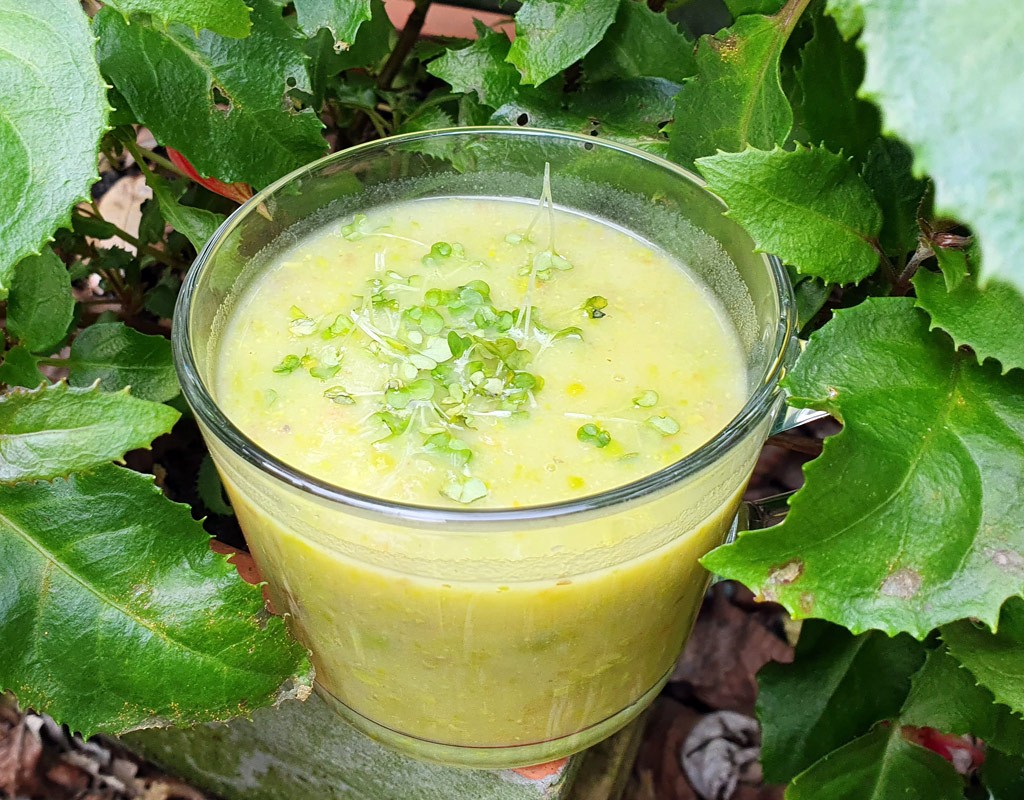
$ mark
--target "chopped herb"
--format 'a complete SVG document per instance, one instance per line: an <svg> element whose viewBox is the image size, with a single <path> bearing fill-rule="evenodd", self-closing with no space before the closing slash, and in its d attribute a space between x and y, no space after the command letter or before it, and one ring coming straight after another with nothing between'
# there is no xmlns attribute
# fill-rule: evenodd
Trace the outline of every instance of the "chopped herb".
<svg viewBox="0 0 1024 800"><path fill-rule="evenodd" d="M633 405L639 408L647 408L656 406L659 401L659 396L656 391L648 389L641 392L641 394L633 398Z"/></svg>
<svg viewBox="0 0 1024 800"><path fill-rule="evenodd" d="M527 238L523 235L518 233L508 233L504 238L504 242L515 245L519 244Z"/></svg>
<svg viewBox="0 0 1024 800"><path fill-rule="evenodd" d="M442 490L442 494L459 503L469 504L488 495L488 488L482 480L472 477L457 477L447 482Z"/></svg>
<svg viewBox="0 0 1024 800"><path fill-rule="evenodd" d="M341 232L344 238L351 241L356 241L373 232L375 230L369 224L367 216L363 214L357 214L351 223L342 227Z"/></svg>
<svg viewBox="0 0 1024 800"><path fill-rule="evenodd" d="M292 354L284 357L280 363L273 368L273 372L285 374L290 373L302 366L302 361L299 356Z"/></svg>
<svg viewBox="0 0 1024 800"><path fill-rule="evenodd" d="M424 451L430 454L442 456L451 462L454 467L459 468L464 467L472 458L472 451L468 444L443 430L431 433L424 442ZM427 433L427 428L422 431Z"/></svg>
<svg viewBox="0 0 1024 800"><path fill-rule="evenodd" d="M599 448L603 448L610 443L612 438L609 432L593 423L588 423L577 429L577 439L584 443L591 444Z"/></svg>
<svg viewBox="0 0 1024 800"><path fill-rule="evenodd" d="M334 386L327 389L323 392L323 396L329 399L333 402L342 405L354 405L356 402L355 398L342 386Z"/></svg>
<svg viewBox="0 0 1024 800"><path fill-rule="evenodd" d="M594 296L587 299L584 305L584 309L590 318L597 319L607 316L604 310L608 305L607 299L600 295Z"/></svg>
<svg viewBox="0 0 1024 800"><path fill-rule="evenodd" d="M322 338L326 339L346 335L351 332L354 327L352 320L346 314L342 313L337 315L331 325L324 329L321 333Z"/></svg>
<svg viewBox="0 0 1024 800"><path fill-rule="evenodd" d="M373 415L371 419L386 426L389 431L389 435L384 437L385 438L402 434L408 426L410 420L399 417L389 411L381 411Z"/></svg>
<svg viewBox="0 0 1024 800"><path fill-rule="evenodd" d="M316 366L311 368L309 372L312 377L322 380L327 380L334 377L340 370L340 365L336 364L319 364Z"/></svg>
<svg viewBox="0 0 1024 800"><path fill-rule="evenodd" d="M583 330L577 326L570 326L556 331L552 336L552 342L572 338L583 340Z"/></svg>
<svg viewBox="0 0 1024 800"><path fill-rule="evenodd" d="M458 243L450 243L441 241L435 243L431 246L430 250L422 259L422 263L428 267L438 267L456 258L460 259L464 257L465 253L463 246Z"/></svg>
<svg viewBox="0 0 1024 800"><path fill-rule="evenodd" d="M666 436L672 435L679 432L680 427L677 421L670 416L664 415L660 416L652 416L645 420L646 424L658 431L661 435Z"/></svg>

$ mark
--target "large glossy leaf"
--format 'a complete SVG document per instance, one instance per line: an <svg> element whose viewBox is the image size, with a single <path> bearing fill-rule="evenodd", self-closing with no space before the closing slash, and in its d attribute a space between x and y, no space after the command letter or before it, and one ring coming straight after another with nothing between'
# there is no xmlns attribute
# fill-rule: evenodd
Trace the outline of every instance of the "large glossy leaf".
<svg viewBox="0 0 1024 800"><path fill-rule="evenodd" d="M311 108L296 112L286 94L291 90L311 91L302 38L281 18L281 9L268 0L253 0L253 32L245 39L231 39L206 31L196 36L183 26L173 25L163 31L134 18L131 23L109 8L98 13L93 24L99 37L99 63L132 108L138 120L149 127L159 142L182 152L200 174L227 182L242 182L261 187L326 152L327 146L320 133L323 125Z"/></svg>
<svg viewBox="0 0 1024 800"><path fill-rule="evenodd" d="M999 277L1024 288L1024 229L1019 218L1024 202L1024 161L1021 157L1020 131L1024 116L1020 102L1024 94L1024 49L1020 45L1020 32L1024 27L1024 4L1016 0L991 0L983 6L958 0L860 0L865 22L861 38L867 61L863 91L883 108L885 127L909 143L914 150L917 169L930 175L935 183L935 209L967 222L980 237L984 258L984 275ZM964 57L969 42L969 57Z"/></svg>
<svg viewBox="0 0 1024 800"><path fill-rule="evenodd" d="M147 446L158 436L170 431L181 414L168 406L132 397L127 391L108 393L97 388L72 388L62 383L29 391L19 390L0 396L0 483L51 479L119 459L128 451Z"/></svg>
<svg viewBox="0 0 1024 800"><path fill-rule="evenodd" d="M823 148L798 146L794 151L748 149L741 153L723 153L698 160L697 166L710 188L730 206L727 215L737 220L750 234L760 250L775 254L802 272L835 283L857 282L875 271L879 258L874 242L881 228L882 214L870 191L850 161Z"/></svg>
<svg viewBox="0 0 1024 800"><path fill-rule="evenodd" d="M251 26L248 8L243 0L217 0L213 3L208 0L107 0L105 4L114 8L127 15L139 13L148 14L161 22L165 26L175 22L182 23L197 32L201 29L207 29L227 37L242 38L249 34Z"/></svg>
<svg viewBox="0 0 1024 800"><path fill-rule="evenodd" d="M65 337L74 313L74 300L72 296L70 275L64 264L48 246L40 255L27 257L20 262L13 277L7 310L7 330L28 349L35 352L47 353Z"/></svg>
<svg viewBox="0 0 1024 800"><path fill-rule="evenodd" d="M14 266L28 255L37 254L56 228L70 226L70 210L77 201L88 199L88 188L97 178L97 155L99 142L106 125L106 87L94 60L94 45L86 17L77 0L0 0L0 163L4 172L0 187L0 300L6 298Z"/></svg>
<svg viewBox="0 0 1024 800"><path fill-rule="evenodd" d="M925 651L922 645L906 635L890 638L876 631L855 636L839 626L810 619L802 626L794 663L786 665L770 663L759 672L758 716L762 723L762 762L767 783L786 783L826 754L868 732L877 722L897 716L910 688L910 679L924 661Z"/></svg>
<svg viewBox="0 0 1024 800"><path fill-rule="evenodd" d="M991 691L997 701L1024 715L1024 601L1015 598L1007 602L1000 617L998 631L995 635L989 630L970 621L960 621L942 628L942 637L950 651L972 674L979 683ZM1007 556L1018 571L1024 570L1024 559L1020 549Z"/></svg>
<svg viewBox="0 0 1024 800"><path fill-rule="evenodd" d="M589 81L659 77L678 82L695 74L697 70L693 42L663 13L654 12L644 0L622 0L614 22L601 40L585 58L583 67Z"/></svg>
<svg viewBox="0 0 1024 800"><path fill-rule="evenodd" d="M119 322L94 324L84 330L72 343L69 367L69 381L72 386L87 386L97 381L107 391L116 391L129 386L134 396L163 403L180 393L171 353L171 344L165 337L143 334Z"/></svg>
<svg viewBox="0 0 1024 800"><path fill-rule="evenodd" d="M548 80L587 54L600 40L615 18L620 0L524 0L522 7L516 15L516 38L508 55L508 61L517 67L525 84L538 85Z"/></svg>
<svg viewBox="0 0 1024 800"><path fill-rule="evenodd" d="M795 615L821 617L857 631L873 628L923 637L936 626L974 616L994 626L1005 599L1024 593L1024 526L1017 508L1024 491L1024 374L1017 370L1002 378L992 365L978 366L973 356L958 353L945 335L928 331L926 317L909 298L873 298L853 308L836 312L834 320L814 335L787 381L793 405L825 410L844 421L844 431L826 441L824 454L805 468L806 484L792 499L786 521L773 528L741 534L735 544L714 551L704 561L713 572L742 581L764 597L780 601Z"/></svg>
<svg viewBox="0 0 1024 800"><path fill-rule="evenodd" d="M309 36L316 34L318 30L325 28L329 30L335 41L335 50L342 51L349 49L355 41L357 33L363 22L371 19L371 0L295 0L295 8L300 28Z"/></svg>
<svg viewBox="0 0 1024 800"><path fill-rule="evenodd" d="M89 474L0 488L0 641L0 688L12 690L24 706L44 711L83 734L124 731L153 724L186 724L243 714L273 701L286 678L306 670L301 648L287 638L281 619L267 616L259 588L245 584L225 559L209 550L209 538L186 506L169 502L146 476L108 464Z"/></svg>
<svg viewBox="0 0 1024 800"><path fill-rule="evenodd" d="M460 49L449 49L440 57L430 63L426 69L431 74L449 83L456 92L474 92L480 102L492 108L497 108L515 99L520 88L520 75L516 68L505 60L511 46L509 39L502 33L484 29L479 38L468 46Z"/></svg>
<svg viewBox="0 0 1024 800"><path fill-rule="evenodd" d="M739 17L733 26L714 36L705 36L700 39L696 53L696 76L687 80L678 96L670 144L670 157L687 166L699 157L712 155L718 151L737 152L749 145L766 150L785 142L793 123L792 110L780 84L779 59L791 28L775 17L751 15Z"/></svg>

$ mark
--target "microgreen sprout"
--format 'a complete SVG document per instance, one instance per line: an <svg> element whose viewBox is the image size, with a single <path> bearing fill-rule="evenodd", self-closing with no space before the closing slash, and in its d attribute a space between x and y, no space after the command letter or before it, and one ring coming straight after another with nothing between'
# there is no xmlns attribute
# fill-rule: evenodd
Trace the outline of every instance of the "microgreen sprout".
<svg viewBox="0 0 1024 800"><path fill-rule="evenodd" d="M680 429L678 422L670 416L666 415L656 415L650 417L645 420L645 424L653 428L663 436L669 436L678 433Z"/></svg>
<svg viewBox="0 0 1024 800"><path fill-rule="evenodd" d="M443 495L459 503L469 504L488 495L488 489L485 483L478 478L465 476L455 476L445 484L442 490Z"/></svg>
<svg viewBox="0 0 1024 800"><path fill-rule="evenodd" d="M594 423L586 423L577 430L577 439L581 442L592 445L598 448L603 448L610 444L612 438L609 432Z"/></svg>
<svg viewBox="0 0 1024 800"><path fill-rule="evenodd" d="M643 391L637 396L633 398L632 402L635 407L640 408L648 408L656 406L660 399L658 393L653 390L648 389Z"/></svg>
<svg viewBox="0 0 1024 800"><path fill-rule="evenodd" d="M280 363L273 367L273 372L283 374L287 374L292 372L302 366L301 358L298 355L290 354L284 357Z"/></svg>
<svg viewBox="0 0 1024 800"><path fill-rule="evenodd" d="M345 405L354 405L357 400L342 386L339 385L330 387L323 392L323 396L329 399L336 404Z"/></svg>
<svg viewBox="0 0 1024 800"><path fill-rule="evenodd" d="M596 295L587 299L584 305L584 309L589 317L593 319L597 319L607 316L604 310L608 305L607 299L600 295Z"/></svg>
<svg viewBox="0 0 1024 800"><path fill-rule="evenodd" d="M366 215L362 214L356 214L352 222L343 226L341 230L342 236L349 241L356 241L372 233L375 229L370 224Z"/></svg>
<svg viewBox="0 0 1024 800"><path fill-rule="evenodd" d="M449 461L454 468L462 468L471 460L473 453L468 444L445 431L431 432L424 442L423 451L428 454L440 456Z"/></svg>
<svg viewBox="0 0 1024 800"><path fill-rule="evenodd" d="M435 268L449 264L454 260L464 258L465 254L464 247L459 243L451 243L440 241L434 243L427 254L422 257L422 262L424 266L431 268Z"/></svg>

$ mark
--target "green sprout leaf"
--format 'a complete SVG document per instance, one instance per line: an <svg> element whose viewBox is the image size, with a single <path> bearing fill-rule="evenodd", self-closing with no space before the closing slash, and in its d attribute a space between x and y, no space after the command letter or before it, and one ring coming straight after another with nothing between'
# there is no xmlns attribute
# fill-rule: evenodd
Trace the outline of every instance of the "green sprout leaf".
<svg viewBox="0 0 1024 800"><path fill-rule="evenodd" d="M1024 266L1019 256L1024 250L1024 227L1020 223L1020 210L1024 205L1024 161L1020 157L1020 121L1018 97L1024 96L1024 54L1019 46L1018 32L1024 27L1024 5L1016 0L994 0L981 15L973 5L949 0L875 0L859 3L865 19L861 41L867 64L862 93L881 107L886 127L910 145L915 154L915 172L929 174L934 182L936 211L966 221L981 240L985 270L979 278L997 277L1024 289ZM956 98L956 102L924 103L919 88L926 83L933 97ZM970 42L972 59L962 58L964 42ZM966 141L986 143L982 147L965 146Z"/></svg>
<svg viewBox="0 0 1024 800"><path fill-rule="evenodd" d="M302 358L294 354L290 354L283 357L282 361L273 367L273 372L280 374L288 374L293 372L302 366Z"/></svg>
<svg viewBox="0 0 1024 800"><path fill-rule="evenodd" d="M603 310L609 305L607 299L601 296L592 296L585 301L584 310L590 318L597 319L604 317L607 313Z"/></svg>
<svg viewBox="0 0 1024 800"><path fill-rule="evenodd" d="M6 299L15 265L27 256L38 254L56 227L70 227L72 205L88 199L88 189L97 179L97 150L106 125L107 107L106 86L93 57L95 46L86 16L77 0L54 0L44 3L33 0L0 0L0 75L0 108L4 109L0 127L0 151L4 174L0 189L0 300Z"/></svg>
<svg viewBox="0 0 1024 800"><path fill-rule="evenodd" d="M167 501L150 477L107 464L91 473L0 488L0 577L5 589L5 614L0 617L0 686L14 692L22 704L46 712L86 737L98 731L117 733L152 724L186 725L244 714L274 701L286 676L308 676L302 647L287 637L282 619L266 614L259 588L245 584L225 558L209 550L209 537L185 506Z"/></svg>
<svg viewBox="0 0 1024 800"><path fill-rule="evenodd" d="M737 220L750 234L761 251L773 253L802 272L835 283L855 283L873 273L880 260L873 243L881 228L882 214L869 189L849 161L822 148L798 146L794 151L748 149L741 153L723 153L698 160L697 165L711 189L729 205L728 216ZM765 214L763 209L771 207L773 213Z"/></svg>
<svg viewBox="0 0 1024 800"><path fill-rule="evenodd" d="M653 390L648 389L641 392L638 396L634 397L632 401L633 405L639 408L648 408L656 406L658 403L660 398L657 392Z"/></svg>
<svg viewBox="0 0 1024 800"><path fill-rule="evenodd" d="M910 298L871 298L854 308L838 311L831 323L815 334L787 381L793 406L826 410L844 422L843 432L827 440L823 455L805 467L806 484L791 500L789 514L780 526L740 535L735 544L718 549L703 560L710 570L744 582L762 596L782 602L795 616L827 618L856 632L871 628L923 637L934 628L964 617L976 617L993 627L1006 598L1024 593L1024 571L1019 553L1024 551L1024 532L1016 518L1017 500L1024 488L1024 373L1017 371L1003 377L990 365L977 366L972 356L956 352L945 335L928 332L926 318ZM945 532L937 544L935 530Z"/></svg>
<svg viewBox="0 0 1024 800"><path fill-rule="evenodd" d="M160 402L168 401L179 393L179 387L172 359L170 342L163 337L143 334L119 322L93 324L78 335L71 346L68 381L72 386L83 387L99 381L102 388L112 392L129 386L133 395L138 398Z"/></svg>
<svg viewBox="0 0 1024 800"><path fill-rule="evenodd" d="M506 60L511 44L506 35L485 28L478 39L465 48L446 50L442 56L429 63L427 72L449 83L456 92L474 92L481 103L494 109L514 100L518 95L520 87L520 75L516 68Z"/></svg>
<svg viewBox="0 0 1024 800"><path fill-rule="evenodd" d="M1024 714L1024 664L1021 659L1024 646L1024 601L1014 597L1006 603L999 618L999 627L996 633L969 620L962 620L946 626L942 629L942 637L951 654L972 674L979 684L991 692L997 702L1007 705L1019 714ZM1007 556L1016 567L1020 568L1022 560L1019 550Z"/></svg>
<svg viewBox="0 0 1024 800"><path fill-rule="evenodd" d="M122 457L128 451L148 446L158 436L169 432L180 416L177 411L165 405L132 397L127 391L112 393L102 391L97 387L82 389L59 383L29 391L19 390L0 396L0 483L28 480L46 480L91 468Z"/></svg>
<svg viewBox="0 0 1024 800"><path fill-rule="evenodd" d="M696 55L697 75L686 81L678 96L669 146L669 157L687 166L700 157L713 155L717 150L736 152L749 145L766 150L785 142L793 125L793 112L780 84L779 59L790 30L775 18L752 15L738 18L732 27L714 36L706 35L700 39Z"/></svg>
<svg viewBox="0 0 1024 800"><path fill-rule="evenodd" d="M620 0L525 0L516 17L516 37L506 59L518 68L524 84L538 85L551 78L584 56L598 43L615 18Z"/></svg>
<svg viewBox="0 0 1024 800"><path fill-rule="evenodd" d="M663 436L669 436L678 433L680 429L678 422L670 416L664 415L656 415L646 418L645 423Z"/></svg>
<svg viewBox="0 0 1024 800"><path fill-rule="evenodd" d="M593 423L586 423L577 430L577 439L581 442L592 445L598 448L603 448L610 444L612 440L610 433L606 430Z"/></svg>
<svg viewBox="0 0 1024 800"><path fill-rule="evenodd" d="M335 49L339 51L349 50L356 40L357 34L363 23L371 19L372 13L370 0L295 0L295 9L300 29L309 36L315 35L320 29L325 28L329 30L335 41Z"/></svg>
<svg viewBox="0 0 1024 800"><path fill-rule="evenodd" d="M251 25L248 8L243 0L222 0L212 3L207 0L111 0L105 4L116 9L125 15L136 14L147 14L158 20L166 27L175 22L184 24L196 32L202 29L207 29L227 37L243 38L249 35Z"/></svg>
<svg viewBox="0 0 1024 800"><path fill-rule="evenodd" d="M601 40L584 59L583 68L589 82L610 80L657 77L664 78L678 83L695 74L697 69L693 52L695 44L663 13L653 12L645 2L626 0L620 4L613 24Z"/></svg>
<svg viewBox="0 0 1024 800"><path fill-rule="evenodd" d="M49 353L66 335L74 313L74 300L72 296L70 276L65 266L50 248L45 248L41 255L28 257L18 264L13 277L7 310L7 324L9 332L31 351L41 353Z"/></svg>
<svg viewBox="0 0 1024 800"><path fill-rule="evenodd" d="M443 495L457 502L467 505L475 501L487 497L488 489L485 483L478 478L461 476L448 481L441 490Z"/></svg>

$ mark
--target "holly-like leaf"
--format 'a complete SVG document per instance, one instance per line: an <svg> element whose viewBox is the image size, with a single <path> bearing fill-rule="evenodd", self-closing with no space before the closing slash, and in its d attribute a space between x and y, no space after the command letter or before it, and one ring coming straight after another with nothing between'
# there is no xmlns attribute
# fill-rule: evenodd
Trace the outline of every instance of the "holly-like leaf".
<svg viewBox="0 0 1024 800"><path fill-rule="evenodd" d="M878 241L885 252L894 256L902 256L915 249L920 233L918 221L918 210L927 185L925 181L915 178L912 173L912 155L906 145L897 140L880 137L869 150L862 172L865 183L869 186L883 213L883 221Z"/></svg>
<svg viewBox="0 0 1024 800"><path fill-rule="evenodd" d="M170 341L163 337L143 334L119 322L92 324L80 333L72 343L69 362L69 383L73 386L88 386L97 381L105 389L112 392L130 386L133 396L162 403L179 394L179 387L172 359Z"/></svg>
<svg viewBox="0 0 1024 800"><path fill-rule="evenodd" d="M862 30L864 22L863 11L861 7L862 0L826 0L826 12L833 17L842 36L847 40L852 39Z"/></svg>
<svg viewBox="0 0 1024 800"><path fill-rule="evenodd" d="M1020 99L1024 94L1024 52L1019 43L1019 33L1024 27L1024 4L1014 0L991 0L980 14L977 6L955 0L862 0L865 27L860 39L868 61L862 92L881 106L886 128L909 143L915 154L915 170L929 174L934 182L936 211L966 221L980 238L984 256L982 284L986 276L999 277L1024 289L1024 227L1020 223L1020 210L1024 205L1024 160L1020 156ZM963 58L964 42L970 42L971 58ZM933 98L948 98L943 102L934 102Z"/></svg>
<svg viewBox="0 0 1024 800"><path fill-rule="evenodd" d="M114 8L126 15L142 13L150 15L161 22L165 27L175 22L184 24L196 32L206 29L227 37L242 38L249 34L251 26L248 8L243 0L218 0L214 2L207 0L109 0L104 4Z"/></svg>
<svg viewBox="0 0 1024 800"><path fill-rule="evenodd" d="M45 480L83 470L120 458L128 451L148 446L158 436L170 431L181 414L168 406L132 397L127 391L112 393L101 391L98 387L72 388L63 382L29 391L18 390L0 396L0 484L28 480Z"/></svg>
<svg viewBox="0 0 1024 800"><path fill-rule="evenodd" d="M686 81L677 99L669 152L672 159L686 165L720 150L736 152L747 146L768 149L785 142L793 125L793 112L780 84L779 58L790 31L789 24L776 17L741 16L730 29L700 38L696 53L697 74Z"/></svg>
<svg viewBox="0 0 1024 800"><path fill-rule="evenodd" d="M595 82L616 79L628 79L648 77L664 78L678 83L697 72L693 43L664 13L654 12L643 0L622 0L614 22L601 40L583 61L583 68L588 80Z"/></svg>
<svg viewBox="0 0 1024 800"><path fill-rule="evenodd" d="M1024 720L1012 713L1008 706L995 702L992 693L976 683L971 675L944 647L930 652L922 669L913 677L911 690L898 719L904 725L934 728L944 733L957 734L972 734L985 740L986 744L1005 752L1016 753L1024 752Z"/></svg>
<svg viewBox="0 0 1024 800"><path fill-rule="evenodd" d="M443 55L428 64L427 72L449 83L456 92L475 93L480 102L495 109L515 99L519 91L520 77L516 68L505 60L512 44L504 33L483 29L479 38L463 49L447 49Z"/></svg>
<svg viewBox="0 0 1024 800"><path fill-rule="evenodd" d="M34 388L46 382L46 377L38 370L38 360L25 347L18 345L7 351L3 356L3 360L0 364L0 383L12 387Z"/></svg>
<svg viewBox="0 0 1024 800"><path fill-rule="evenodd" d="M243 714L271 702L288 677L307 672L302 649L287 638L281 618L267 616L259 588L246 584L224 557L209 550L209 537L185 506L168 501L147 476L107 464L91 473L0 488L0 574L5 610L0 617L0 687L14 691L22 705L46 712L87 736L97 731L116 733L154 724L189 724Z"/></svg>
<svg viewBox="0 0 1024 800"><path fill-rule="evenodd" d="M950 763L932 751L908 742L902 735L898 726L878 726L872 731L825 757L795 779L786 792L786 800L936 800L963 800L963 781Z"/></svg>
<svg viewBox="0 0 1024 800"><path fill-rule="evenodd" d="M800 271L836 283L859 282L877 269L879 257L873 243L881 228L882 214L870 191L849 160L822 148L798 146L794 151L748 149L741 153L723 153L697 160L697 167L712 189L729 207L727 215L737 220L751 235L759 249L776 255Z"/></svg>
<svg viewBox="0 0 1024 800"><path fill-rule="evenodd" d="M788 665L769 663L759 673L758 717L762 723L762 761L766 783L785 783L832 751L868 732L875 724L898 714L910 688L910 677L921 667L925 654L923 646L907 635L890 638L876 631L854 636L841 627L809 619L801 629L794 662Z"/></svg>
<svg viewBox="0 0 1024 800"><path fill-rule="evenodd" d="M97 180L97 152L107 115L106 87L94 60L94 42L78 0L0 0L0 128L0 163L4 172L0 187L0 300L6 299L14 266L27 256L39 253L56 228L70 226L70 210L76 202L88 199L88 187Z"/></svg>
<svg viewBox="0 0 1024 800"><path fill-rule="evenodd" d="M861 163L865 160L870 149L880 135L881 125L879 112L874 105L856 97L864 72L864 57L854 43L844 41L833 19L817 13L813 18L814 34L800 52L800 63L796 75L801 87L802 125L811 144L821 144L834 152L841 152Z"/></svg>
<svg viewBox="0 0 1024 800"><path fill-rule="evenodd" d="M673 100L679 86L658 77L593 84L571 95L563 105L541 98L520 98L499 108L491 118L491 124L542 127L600 136L664 155L668 142L660 132L660 126L671 117Z"/></svg>
<svg viewBox="0 0 1024 800"><path fill-rule="evenodd" d="M825 618L857 632L872 628L924 637L932 628L966 617L976 617L994 626L1004 599L1024 593L1024 529L1018 515L1018 500L1024 493L1024 373L1017 370L1002 378L992 365L977 366L973 357L956 351L946 336L928 331L926 317L909 298L872 298L853 308L837 311L833 320L814 335L787 381L793 406L825 410L844 422L844 431L826 441L823 455L805 467L806 484L791 500L789 513L781 526L741 534L736 543L712 552L704 561L713 572L745 583L764 597L783 603L794 615Z"/></svg>
<svg viewBox="0 0 1024 800"><path fill-rule="evenodd" d="M202 176L262 186L326 152L327 145L320 133L323 125L311 108L296 112L287 97L289 90L310 91L302 38L281 18L281 9L268 0L253 0L253 32L245 39L231 39L206 31L196 36L179 24L161 31L135 18L130 25L113 9L100 10L94 21L101 65L142 123L149 127L159 142L181 151Z"/></svg>
<svg viewBox="0 0 1024 800"><path fill-rule="evenodd" d="M525 84L538 85L551 78L583 57L599 42L615 18L620 0L525 0L516 15L516 40L512 45L507 58L519 71Z"/></svg>
<svg viewBox="0 0 1024 800"><path fill-rule="evenodd" d="M181 204L177 201L184 187L176 189L157 175L151 173L146 176L147 183L151 188L165 219L173 228L187 237L198 252L213 235L226 218L224 215L207 210Z"/></svg>
<svg viewBox="0 0 1024 800"><path fill-rule="evenodd" d="M998 632L994 634L989 630L968 620L959 621L942 628L942 638L952 655L966 667L980 684L992 692L997 702L1007 705L1018 713L1024 714L1024 660L1021 656L1024 651L1024 601L1014 598L1006 603L999 620ZM1004 556L1018 572L1024 571L1024 560L1019 549Z"/></svg>
<svg viewBox="0 0 1024 800"><path fill-rule="evenodd" d="M372 12L370 0L295 0L295 8L299 26L308 36L313 36L322 28L328 29L335 40L336 51L348 50L356 40L357 33L363 22L370 20Z"/></svg>
<svg viewBox="0 0 1024 800"><path fill-rule="evenodd" d="M48 246L40 255L27 257L17 265L12 282L7 311L7 324L9 332L31 351L47 353L66 335L74 313L74 300L71 293L71 283L68 271L63 263Z"/></svg>
<svg viewBox="0 0 1024 800"><path fill-rule="evenodd" d="M918 270L913 279L918 306L929 313L932 328L938 328L949 334L957 346L970 346L980 362L990 357L998 361L1004 373L1012 369L1024 369L1024 339L1021 335L1021 321L1024 317L1024 297L1015 287L1000 280L992 280L982 289L973 276L954 275L952 279L928 270ZM955 288L948 290L947 283L955 284ZM963 259L964 253L957 253Z"/></svg>

